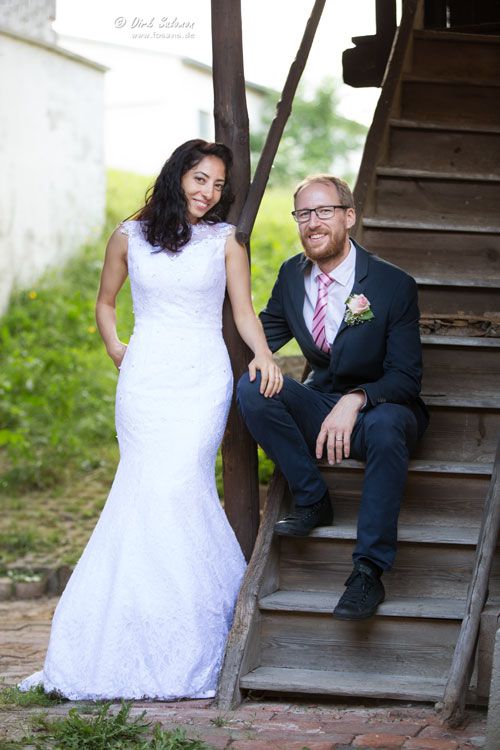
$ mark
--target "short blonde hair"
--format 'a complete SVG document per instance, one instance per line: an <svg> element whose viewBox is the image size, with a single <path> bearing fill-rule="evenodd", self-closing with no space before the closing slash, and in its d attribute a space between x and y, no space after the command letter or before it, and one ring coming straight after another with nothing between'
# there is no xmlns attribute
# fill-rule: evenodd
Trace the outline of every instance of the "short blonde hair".
<svg viewBox="0 0 500 750"><path fill-rule="evenodd" d="M306 176L296 187L293 197L295 202L298 193L304 188L311 184L316 183L332 185L336 188L342 205L350 208L354 208L354 200L352 192L348 184L342 179L332 175L323 173Z"/></svg>

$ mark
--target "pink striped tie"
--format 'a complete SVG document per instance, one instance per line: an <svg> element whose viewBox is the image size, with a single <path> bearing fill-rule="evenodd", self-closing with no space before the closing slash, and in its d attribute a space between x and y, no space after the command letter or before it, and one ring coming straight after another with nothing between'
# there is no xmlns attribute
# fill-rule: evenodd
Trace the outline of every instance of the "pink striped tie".
<svg viewBox="0 0 500 750"><path fill-rule="evenodd" d="M325 323L328 299L328 287L335 281L331 277L324 273L320 273L316 278L318 285L318 295L312 323L312 335L316 345L326 353L330 352L330 346L326 338Z"/></svg>

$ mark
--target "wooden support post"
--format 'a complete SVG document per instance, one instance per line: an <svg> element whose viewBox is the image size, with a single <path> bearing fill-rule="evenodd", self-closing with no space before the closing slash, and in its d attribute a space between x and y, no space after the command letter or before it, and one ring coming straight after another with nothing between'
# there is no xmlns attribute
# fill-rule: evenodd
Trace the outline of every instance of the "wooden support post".
<svg viewBox="0 0 500 750"><path fill-rule="evenodd" d="M471 675L481 616L487 597L489 576L498 540L500 525L500 438L496 452L492 477L484 508L471 581L469 585L465 613L455 650L444 695L442 717L452 726L458 726L463 720L466 696Z"/></svg>
<svg viewBox="0 0 500 750"><path fill-rule="evenodd" d="M277 151L284 128L291 112L294 96L308 57L326 0L316 0L305 30L297 55L290 68L280 100L277 105L276 114L268 133L265 144L258 163L249 193L238 224L237 237L240 242L244 243L248 242L269 176L270 171Z"/></svg>
<svg viewBox="0 0 500 750"><path fill-rule="evenodd" d="M234 160L232 179L236 199L228 220L236 224L247 195L250 179L249 127L246 99L242 44L241 11L240 0L212 0L212 31L215 138L232 149ZM257 449L233 401L222 446L225 511L247 560L251 555L259 526L259 495ZM224 336L231 360L235 382L247 368L251 354L237 332L229 302L226 297L223 315Z"/></svg>

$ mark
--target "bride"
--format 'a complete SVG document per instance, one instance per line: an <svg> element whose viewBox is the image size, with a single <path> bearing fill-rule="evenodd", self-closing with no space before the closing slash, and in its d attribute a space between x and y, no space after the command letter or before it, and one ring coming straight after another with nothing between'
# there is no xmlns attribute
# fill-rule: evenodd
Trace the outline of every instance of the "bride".
<svg viewBox="0 0 500 750"><path fill-rule="evenodd" d="M245 249L236 242L234 228L224 221L232 201L230 182L231 152L222 145L193 139L179 146L165 163L144 206L115 230L108 242L96 308L97 323L109 356L120 371L116 396L116 424L121 458L106 505L55 611L44 669L20 683L23 691L41 683L46 691L57 691L68 699L206 698L214 696L233 611L245 566L243 556L217 496L215 484L215 460L231 402L233 383L231 367L221 331L222 309L226 286L239 333L255 354L249 366L251 380L261 371L261 393L270 398L282 388L282 375L272 357L251 302L249 268ZM128 347L117 338L114 300L129 274L136 323Z"/></svg>

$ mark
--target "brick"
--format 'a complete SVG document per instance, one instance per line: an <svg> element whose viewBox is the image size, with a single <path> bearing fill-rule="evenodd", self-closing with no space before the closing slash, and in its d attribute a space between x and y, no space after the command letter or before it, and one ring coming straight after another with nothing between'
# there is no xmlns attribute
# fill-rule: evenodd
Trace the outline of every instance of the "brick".
<svg viewBox="0 0 500 750"><path fill-rule="evenodd" d="M335 745L330 742L319 742L315 740L305 742L301 742L282 740L238 740L230 745L230 750L304 750L305 747L308 750L335 750Z"/></svg>
<svg viewBox="0 0 500 750"><path fill-rule="evenodd" d="M407 740L403 746L403 750L459 750L458 742L452 739L440 738L418 737Z"/></svg>
<svg viewBox="0 0 500 750"><path fill-rule="evenodd" d="M385 734L372 733L357 736L352 743L352 748L359 748L365 750L373 750L377 749L384 750L399 750L403 747L403 743L408 739L403 735Z"/></svg>

